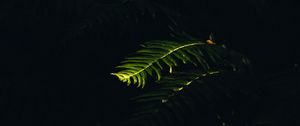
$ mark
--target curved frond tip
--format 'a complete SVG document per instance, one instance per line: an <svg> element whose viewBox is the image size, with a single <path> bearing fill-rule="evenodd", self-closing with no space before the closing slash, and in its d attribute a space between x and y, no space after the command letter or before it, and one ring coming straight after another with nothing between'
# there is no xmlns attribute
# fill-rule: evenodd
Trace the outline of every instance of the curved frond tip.
<svg viewBox="0 0 300 126"><path fill-rule="evenodd" d="M116 73L110 73L116 76L120 79L119 80L128 84L128 85L133 84L137 84L137 87L144 87L146 82L147 77L148 73L151 76L156 76L159 81L161 77L161 72L166 65L169 69L169 72L172 73L173 71L173 67L178 66L179 63L191 63L196 66L200 66L206 69L208 68L207 62L204 58L203 50L205 46L211 46L204 42L196 41L175 42L169 41L151 41L144 44L140 46L144 47L144 48L136 52L134 56L128 57L123 61L122 60L122 65L115 67L123 70Z"/></svg>

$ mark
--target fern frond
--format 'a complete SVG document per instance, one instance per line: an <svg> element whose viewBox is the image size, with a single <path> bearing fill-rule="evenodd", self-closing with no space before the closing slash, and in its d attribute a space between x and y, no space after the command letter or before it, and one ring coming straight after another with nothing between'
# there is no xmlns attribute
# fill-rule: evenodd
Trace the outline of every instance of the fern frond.
<svg viewBox="0 0 300 126"><path fill-rule="evenodd" d="M153 76L156 75L159 81L161 77L161 73L165 66L169 67L169 72L172 73L174 67L181 63L191 63L196 66L200 66L204 69L209 69L209 66L206 60L210 59L215 62L217 62L216 59L220 58L217 53L213 50L212 45L208 45L207 43L199 41L187 41L179 43L180 42L166 41L151 41L146 43L141 46L145 48L136 52L135 56L125 58L121 65L116 67L117 68L124 69L119 72L111 74L118 77L121 81L125 82L129 85L133 83L133 84L137 84L137 87L144 87L146 82L147 75Z"/></svg>
<svg viewBox="0 0 300 126"><path fill-rule="evenodd" d="M252 89L245 85L252 84L247 78L246 83L243 79L244 76L248 76L251 70L249 68L251 65L246 57L238 53L224 49L223 50L216 50L222 54L223 60L222 65L210 69L205 71L196 69L190 70L185 70L181 72L175 72L171 75L163 76L161 80L157 81L159 84L151 90L132 99L134 102L133 107L134 111L131 117L123 123L123 126L138 124L140 126L155 126L159 125L163 126L174 125L184 125L189 118L194 118L193 114L197 114L196 120L201 119L198 114L203 112L207 107L211 107L214 109L218 109L218 111L210 111L209 113L215 116L209 118L217 118L222 123L224 121L233 117L232 112L234 108L231 108L237 99L248 97ZM222 110L230 110L229 113ZM202 116L207 116L207 113Z"/></svg>

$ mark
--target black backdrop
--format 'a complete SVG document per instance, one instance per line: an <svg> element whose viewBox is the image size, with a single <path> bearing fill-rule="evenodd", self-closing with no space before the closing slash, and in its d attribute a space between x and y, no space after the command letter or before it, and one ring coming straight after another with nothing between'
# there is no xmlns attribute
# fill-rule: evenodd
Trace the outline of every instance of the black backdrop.
<svg viewBox="0 0 300 126"><path fill-rule="evenodd" d="M115 125L125 116L125 110L128 106L128 98L140 91L131 87L127 87L109 74L125 55L136 50L141 42L156 39L173 39L169 34L171 30L167 27L173 22L165 15L157 11L155 18L151 13L139 14L141 10L134 4L129 6L129 11L121 14L112 10L117 10L123 6L116 0L109 1L99 0L56 0L48 1L28 0L24 1L12 0L0 1L0 107L0 125L43 125L47 126L66 125L88 125L92 126L101 125ZM190 34L194 37L205 39L212 32L229 47L245 54L252 60L259 77L274 73L283 71L290 68L299 62L298 38L299 20L299 7L296 1L289 0L278 2L267 0L230 0L226 1L216 0L163 0L161 1L154 1L167 8L173 12L180 15L174 17L178 24L178 28ZM297 74L281 79L292 83L291 78L296 78ZM265 102L266 107L273 102ZM297 100L293 101L290 105L295 105ZM286 88L299 87L295 85L290 86ZM130 16L124 19L124 15ZM97 18L101 15L108 15Z"/></svg>

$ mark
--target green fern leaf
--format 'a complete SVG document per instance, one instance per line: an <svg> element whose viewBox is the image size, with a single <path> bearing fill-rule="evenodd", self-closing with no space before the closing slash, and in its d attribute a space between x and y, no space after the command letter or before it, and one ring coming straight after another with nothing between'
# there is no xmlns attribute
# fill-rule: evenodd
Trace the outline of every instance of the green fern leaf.
<svg viewBox="0 0 300 126"><path fill-rule="evenodd" d="M246 57L238 53L225 49L211 48L209 51L214 54L213 59L222 56L223 61L219 65L215 66L208 70L204 71L200 69L184 70L180 72L176 71L171 75L163 76L161 80L156 82L160 83L151 90L133 98L133 110L131 116L124 122L122 126L141 125L141 126L150 124L150 126L155 126L160 125L164 126L173 125L184 125L187 120L192 117L193 113L201 111L208 107L219 108L230 107L226 109L233 110L231 104L242 96L242 97L247 96L250 91L247 87L243 87L240 82L245 83L242 76L248 76L251 69L248 69L251 65ZM217 111L212 111L212 114L219 115L218 119L223 118L224 115L220 115L217 113L226 113L219 110ZM205 53L208 53L207 48L202 55L201 60L203 59ZM230 115L232 111L230 112L226 114Z"/></svg>
<svg viewBox="0 0 300 126"><path fill-rule="evenodd" d="M207 64L207 59L213 59L212 61L216 62L217 56L210 47L215 45L209 45L204 42L198 41L187 41L179 43L180 42L166 41L150 41L152 42L147 42L141 46L145 48L138 51L134 56L125 58L125 60L121 62L123 64L115 68L123 69L116 73L110 73L116 76L120 79L119 80L128 84L128 85L132 84L137 84L137 87L144 87L146 82L147 75L154 76L156 75L158 81L161 77L162 70L164 70L166 65L169 69L168 72L172 73L174 67L178 66L181 62L185 64L190 62L196 66L200 66L204 69L208 69L209 67ZM204 56L203 52L207 52L208 56Z"/></svg>

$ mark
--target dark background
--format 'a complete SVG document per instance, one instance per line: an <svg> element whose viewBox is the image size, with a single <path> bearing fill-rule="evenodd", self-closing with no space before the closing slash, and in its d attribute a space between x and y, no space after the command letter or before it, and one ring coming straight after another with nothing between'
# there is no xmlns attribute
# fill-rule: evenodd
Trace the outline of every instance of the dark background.
<svg viewBox="0 0 300 126"><path fill-rule="evenodd" d="M270 78L275 77L277 82L282 82L284 86L268 91L278 95L269 95L261 105L272 110L262 109L262 118L269 117L273 120L294 117L297 113L293 110L299 105L297 101L299 78L298 72L291 72L299 61L298 37L300 9L296 0L273 1L269 0L229 0L225 1L219 0L156 0L145 2L130 1L124 4L118 0L54 0L48 1L28 0L24 1L18 0L1 0L0 5L0 122L3 126L29 125L50 126L70 125L75 126L94 126L99 125L109 126L116 125L125 115L128 104L128 98L140 91L132 87L128 87L109 74L114 71L114 66L118 65L124 56L138 49L140 43L151 40L163 39L174 40L170 35L173 31L167 26L171 26L180 31L184 31L196 38L206 39L211 32L215 34L218 43L226 44L230 48L240 52L249 57L253 64L258 77L263 78ZM155 3L168 10L167 14L160 10L146 10L155 6L150 3ZM173 23L171 19L176 20L177 26ZM292 91L292 96L285 94Z"/></svg>

